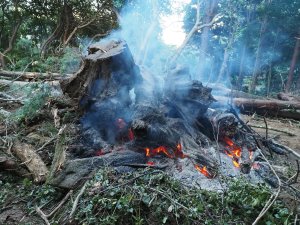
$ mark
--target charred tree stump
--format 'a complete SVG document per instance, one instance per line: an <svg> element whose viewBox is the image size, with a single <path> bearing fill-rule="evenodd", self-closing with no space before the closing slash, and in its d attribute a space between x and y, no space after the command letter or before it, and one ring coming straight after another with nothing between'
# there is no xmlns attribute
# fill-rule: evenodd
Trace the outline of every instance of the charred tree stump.
<svg viewBox="0 0 300 225"><path fill-rule="evenodd" d="M91 45L88 50L89 54L84 59L79 71L69 78L61 81L61 86L64 93L69 95L73 99L80 103L80 107L84 108L91 102L95 101L95 97L99 101L118 94L122 89L124 94L135 86L139 82L140 78L139 70L135 63L128 47L126 43L122 41L111 41L104 43Z"/></svg>

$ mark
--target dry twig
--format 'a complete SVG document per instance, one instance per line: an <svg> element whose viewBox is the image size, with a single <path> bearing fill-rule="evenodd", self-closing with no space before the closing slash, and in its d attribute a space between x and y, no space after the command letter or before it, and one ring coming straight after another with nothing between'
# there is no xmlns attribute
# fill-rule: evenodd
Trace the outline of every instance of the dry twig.
<svg viewBox="0 0 300 225"><path fill-rule="evenodd" d="M45 222L47 225L51 225L50 224L48 219L52 217L55 213L55 212L59 210L62 206L68 199L73 192L73 190L70 190L62 200L57 206L57 207L54 208L50 214L45 214L41 209L41 207L37 207L36 210L36 211Z"/></svg>

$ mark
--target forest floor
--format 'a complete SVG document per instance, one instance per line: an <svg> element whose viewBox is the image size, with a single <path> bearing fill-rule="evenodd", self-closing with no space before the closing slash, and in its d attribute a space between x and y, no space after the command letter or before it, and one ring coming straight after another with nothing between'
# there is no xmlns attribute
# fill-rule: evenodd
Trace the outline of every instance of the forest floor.
<svg viewBox="0 0 300 225"><path fill-rule="evenodd" d="M300 121L293 120L289 119L277 118L266 118L266 120L268 128L268 132L269 138L273 138L281 144L287 146L296 151L300 153ZM262 116L254 115L252 116L242 115L242 119L246 122L257 132L262 136L266 136L266 125L263 117Z"/></svg>
<svg viewBox="0 0 300 225"><path fill-rule="evenodd" d="M47 184L35 184L31 179L16 176L9 171L0 173L0 224L18 224L35 225L46 224L38 213L39 209L45 214L49 215L62 200L70 193L70 197L57 212L48 217L50 224L149 224L153 225L160 224L227 224L231 223L240 224L251 224L273 194L273 190L265 186L258 186L239 180L228 180L228 191L224 194L195 189L188 189L161 171L150 171L146 169L142 169L130 174L117 174L109 168L100 169L87 183L86 189L77 206L72 221L68 219L72 213L75 198L79 195L81 189L77 188L69 192L57 189ZM3 104L7 112L12 115L8 117L8 121L15 125L8 129L12 138L20 138L31 144L35 149L39 149L43 144L56 137L58 130L55 126L55 119L50 111L55 106L68 107L61 116L61 124L73 124L77 121L76 112L69 109L68 102L60 98L48 98L43 89L33 95L32 89L28 89L28 94L30 101L24 103L22 110L18 110L21 104ZM300 152L300 121L278 118L265 118L268 126L268 137L274 139L280 143ZM278 199L262 219L260 224L289 224L294 223L299 201L293 199L282 190ZM256 115L251 116L241 115L241 119L249 125L263 137L266 133L264 117ZM52 141L39 154L49 168L51 164L56 143ZM7 125L3 117L0 121L0 132L2 129L2 140L11 141L7 137ZM6 152L2 150L3 156L7 156ZM299 183L294 186L299 189Z"/></svg>

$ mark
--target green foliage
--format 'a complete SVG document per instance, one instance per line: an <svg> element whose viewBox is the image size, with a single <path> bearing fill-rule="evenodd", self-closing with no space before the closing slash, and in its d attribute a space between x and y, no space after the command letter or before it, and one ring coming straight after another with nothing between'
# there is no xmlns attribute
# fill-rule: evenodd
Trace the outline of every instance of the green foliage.
<svg viewBox="0 0 300 225"><path fill-rule="evenodd" d="M45 104L47 100L47 99L50 95L50 88L49 86L45 84L40 84L42 85L32 85L28 87L25 89L25 93L27 93L27 96L25 97L25 101L24 105L15 112L12 116L12 120L17 122L19 123L24 121L25 120L31 120L37 116L39 112L39 111Z"/></svg>
<svg viewBox="0 0 300 225"><path fill-rule="evenodd" d="M48 56L47 58L43 59L40 58L40 51L37 47L32 39L20 38L17 42L12 52L8 54L11 60L15 62L14 64L7 64L9 70L23 71L24 70L35 72L58 72L63 74L72 73L78 70L81 59L81 54L76 48L66 47L62 53L55 55Z"/></svg>
<svg viewBox="0 0 300 225"><path fill-rule="evenodd" d="M163 173L156 171L144 170L134 173L119 175L110 170L100 170L89 184L87 190L81 200L78 212L76 217L80 224L154 224L250 224L258 215L270 196L270 191L265 185L253 185L241 180L231 180L228 184L228 189L224 194L211 191L207 191L191 188L185 188L179 183ZM292 220L287 209L283 204L277 201L262 220L262 223L277 224L283 224Z"/></svg>

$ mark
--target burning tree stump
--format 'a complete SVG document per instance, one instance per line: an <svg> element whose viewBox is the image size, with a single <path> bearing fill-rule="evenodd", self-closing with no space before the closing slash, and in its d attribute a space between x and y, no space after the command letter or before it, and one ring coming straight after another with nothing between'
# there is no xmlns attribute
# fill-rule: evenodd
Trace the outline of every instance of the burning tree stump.
<svg viewBox="0 0 300 225"><path fill-rule="evenodd" d="M191 180L195 176L205 179L214 177L218 172L227 173L218 169L222 166L232 167L228 171L238 173L232 164L241 169L242 167L244 173L249 173L251 168L248 151L243 154L243 149L237 145L229 145L225 142L223 149L216 148L215 136L221 141L225 138L236 137L238 120L233 114L208 108L215 100L211 94L212 88L203 86L201 82L190 79L189 71L183 67L177 67L167 75L163 91L148 86L146 74L142 76L125 42L121 41L110 41L90 46L88 52L79 71L70 78L61 81L62 90L76 102L81 115L80 124L80 137L75 141L73 151L68 151L74 159L66 161L62 170L55 174L51 181L53 185L65 188L72 188L88 177L98 168L106 165L116 167L128 166L134 168L143 165L154 166L158 168L162 165L174 177L186 176L181 174L186 174ZM155 90L155 94L151 95L148 89ZM226 148L231 151L221 153ZM225 164L220 158L228 160Z"/></svg>

